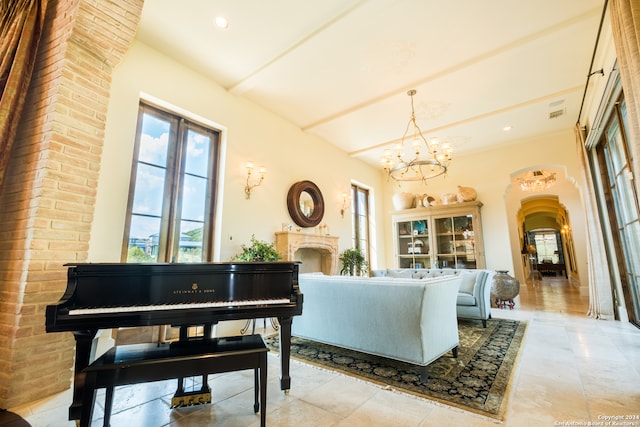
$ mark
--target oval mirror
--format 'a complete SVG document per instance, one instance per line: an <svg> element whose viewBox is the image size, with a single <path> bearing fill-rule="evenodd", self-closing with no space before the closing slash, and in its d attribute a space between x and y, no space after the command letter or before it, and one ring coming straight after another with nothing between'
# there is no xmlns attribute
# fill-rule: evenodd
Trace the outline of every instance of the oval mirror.
<svg viewBox="0 0 640 427"><path fill-rule="evenodd" d="M318 187L312 181L301 181L292 185L287 196L287 205L290 216L297 225L303 227L312 227L318 225L322 220L324 213L324 201L321 193Z"/></svg>
<svg viewBox="0 0 640 427"><path fill-rule="evenodd" d="M314 204L312 196L306 191L302 191L299 200L300 209L305 217L310 218L313 212L314 208Z"/></svg>

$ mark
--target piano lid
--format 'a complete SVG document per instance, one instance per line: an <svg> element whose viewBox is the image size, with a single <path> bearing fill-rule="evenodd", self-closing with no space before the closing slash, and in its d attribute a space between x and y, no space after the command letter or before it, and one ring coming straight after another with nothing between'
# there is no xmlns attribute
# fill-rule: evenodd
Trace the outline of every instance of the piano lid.
<svg viewBox="0 0 640 427"><path fill-rule="evenodd" d="M71 302L74 307L119 306L136 305L171 304L195 302L227 301L290 297L297 289L298 262L243 262L241 263L154 263L144 264L122 263L102 263L68 264L68 288L73 287Z"/></svg>

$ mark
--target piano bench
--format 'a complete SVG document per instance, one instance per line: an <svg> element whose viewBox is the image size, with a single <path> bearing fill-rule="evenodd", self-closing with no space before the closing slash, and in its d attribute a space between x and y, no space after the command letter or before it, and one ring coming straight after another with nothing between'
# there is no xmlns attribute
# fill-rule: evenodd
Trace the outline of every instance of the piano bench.
<svg viewBox="0 0 640 427"><path fill-rule="evenodd" d="M261 336L257 335L216 338L195 339L170 343L136 344L115 346L84 369L85 381L83 393L80 426L90 426L95 399L96 389L106 388L104 427L109 425L112 407L114 387L140 383L250 369L254 369L254 390L255 394L254 413L260 410L261 426L266 424L267 354L268 350Z"/></svg>

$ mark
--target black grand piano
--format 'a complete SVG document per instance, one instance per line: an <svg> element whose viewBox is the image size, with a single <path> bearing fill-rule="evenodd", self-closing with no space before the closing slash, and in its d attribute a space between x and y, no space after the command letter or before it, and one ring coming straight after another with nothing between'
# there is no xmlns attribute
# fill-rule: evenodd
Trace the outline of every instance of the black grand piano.
<svg viewBox="0 0 640 427"><path fill-rule="evenodd" d="M290 387L289 366L292 316L301 315L303 298L298 286L298 263L293 262L246 263L165 263L143 264L109 263L68 264L68 283L63 296L57 303L46 307L46 332L73 332L76 342L76 352L73 402L69 410L69 420L80 419L84 378L83 370L89 365L93 340L100 329L157 325L188 326L211 325L224 320L267 318L277 318L279 322L281 370L281 389L287 392Z"/></svg>

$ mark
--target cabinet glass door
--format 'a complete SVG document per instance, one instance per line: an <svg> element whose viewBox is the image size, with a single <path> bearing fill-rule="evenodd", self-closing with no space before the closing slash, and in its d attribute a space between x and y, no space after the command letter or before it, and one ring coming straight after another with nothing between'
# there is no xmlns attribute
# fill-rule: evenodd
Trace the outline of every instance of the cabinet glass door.
<svg viewBox="0 0 640 427"><path fill-rule="evenodd" d="M477 267L475 251L475 244L472 215L439 218L435 219L437 254L437 266L441 268L462 268L473 269Z"/></svg>
<svg viewBox="0 0 640 427"><path fill-rule="evenodd" d="M411 221L397 222L397 231L398 240L397 244L398 250L398 264L399 268L427 268L431 267L431 258L429 244L429 232L427 220L415 220Z"/></svg>

